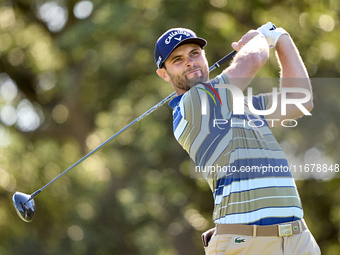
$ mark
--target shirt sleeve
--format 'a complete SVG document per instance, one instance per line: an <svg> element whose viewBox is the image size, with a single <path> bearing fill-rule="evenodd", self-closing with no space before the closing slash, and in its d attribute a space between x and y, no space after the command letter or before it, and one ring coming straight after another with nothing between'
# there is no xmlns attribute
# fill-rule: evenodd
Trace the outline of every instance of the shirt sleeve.
<svg viewBox="0 0 340 255"><path fill-rule="evenodd" d="M260 95L253 96L253 98L252 99L254 108L258 110L266 110L267 108L268 99L268 95L262 94L258 94Z"/></svg>

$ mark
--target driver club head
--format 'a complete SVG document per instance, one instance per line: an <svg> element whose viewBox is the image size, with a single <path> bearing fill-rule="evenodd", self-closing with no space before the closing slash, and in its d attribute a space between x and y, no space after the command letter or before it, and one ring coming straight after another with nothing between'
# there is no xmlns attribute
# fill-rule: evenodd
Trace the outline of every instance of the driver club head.
<svg viewBox="0 0 340 255"><path fill-rule="evenodd" d="M17 192L12 196L13 204L18 215L23 221L27 222L31 222L33 219L35 212L35 203L33 199L29 200L31 196L20 192Z"/></svg>

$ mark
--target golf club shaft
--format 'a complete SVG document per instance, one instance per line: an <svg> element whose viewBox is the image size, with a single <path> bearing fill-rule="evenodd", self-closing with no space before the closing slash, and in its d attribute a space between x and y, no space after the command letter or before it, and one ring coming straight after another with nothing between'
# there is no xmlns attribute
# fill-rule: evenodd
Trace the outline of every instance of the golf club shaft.
<svg viewBox="0 0 340 255"><path fill-rule="evenodd" d="M226 62L230 60L236 55L237 51L235 50L231 52L227 55L218 61L213 65L209 68L209 71L215 70L214 69L219 67Z"/></svg>
<svg viewBox="0 0 340 255"><path fill-rule="evenodd" d="M175 92L171 94L154 106L137 118L122 129L108 139L83 157L67 169L44 186L30 195L29 201L33 199L36 196L43 190L52 183L68 172L70 170L86 159L93 154L102 147L108 143L120 134L127 130L132 125L148 115L167 102L177 94ZM233 51L218 61L208 69L211 71L228 61L232 59L237 52Z"/></svg>

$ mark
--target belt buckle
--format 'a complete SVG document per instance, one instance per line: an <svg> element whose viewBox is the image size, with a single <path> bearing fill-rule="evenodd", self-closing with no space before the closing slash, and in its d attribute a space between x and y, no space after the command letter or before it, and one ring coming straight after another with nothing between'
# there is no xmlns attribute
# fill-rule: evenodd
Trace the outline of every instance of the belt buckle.
<svg viewBox="0 0 340 255"><path fill-rule="evenodd" d="M280 236L289 236L293 234L292 227L292 225L290 224L281 224L283 225L278 225L279 235Z"/></svg>

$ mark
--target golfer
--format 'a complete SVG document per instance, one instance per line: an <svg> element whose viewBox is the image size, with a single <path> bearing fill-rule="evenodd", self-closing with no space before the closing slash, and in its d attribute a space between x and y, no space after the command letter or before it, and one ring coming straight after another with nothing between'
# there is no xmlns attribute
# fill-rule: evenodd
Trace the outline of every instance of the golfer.
<svg viewBox="0 0 340 255"><path fill-rule="evenodd" d="M205 173L205 177L213 193L214 201L213 219L216 226L202 235L205 250L207 255L240 254L282 254L289 255L320 254L320 250L303 219L303 211L299 195L294 181L289 171L267 171L274 168L285 169L289 167L287 159L270 130L269 122L279 124L283 119L296 119L313 108L312 96L298 107L294 104L287 105L286 116L281 116L281 94L272 92L251 97L253 102L244 101L244 114L234 114L234 101L239 100L233 96L231 87L225 89L226 85L236 86L241 91L245 90L259 71L267 62L270 48L275 48L281 71L280 91L294 87L312 93L308 75L304 64L292 39L284 29L276 27L269 22L256 30L250 30L237 42L232 43L232 47L238 52L229 67L216 77L210 80L207 60L203 49L207 42L188 29L182 28L174 28L167 31L158 39L155 49L155 60L158 68L156 73L172 86L177 95L169 104L173 110L173 129L175 138L188 153L197 166L231 166L234 172L217 171ZM278 102L275 111L267 115L255 115L249 108L250 103L256 110L266 110L271 108L273 102ZM301 93L286 93L287 99L298 100L303 98ZM247 167L266 168L266 171L240 171ZM227 120L222 124L215 124L214 119ZM260 121L263 125L250 125L249 119L253 122ZM205 94L206 101L201 100ZM206 97L208 91L211 96ZM302 111L302 106L306 111Z"/></svg>

